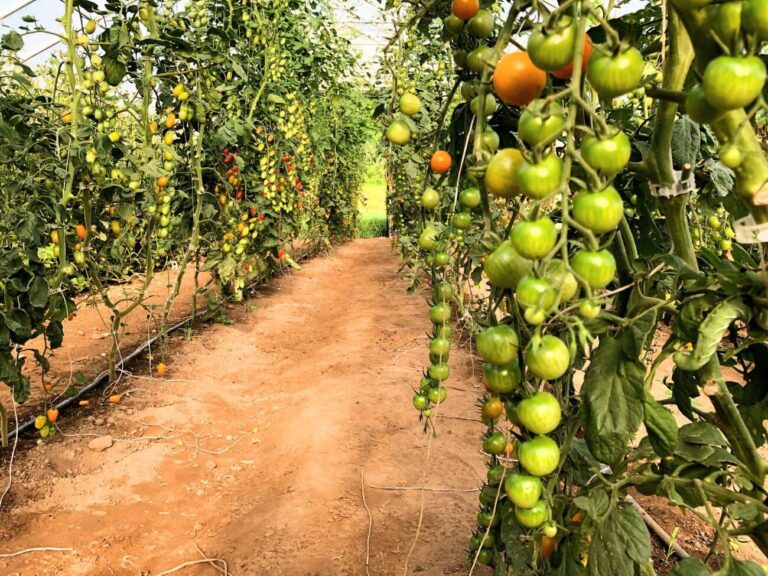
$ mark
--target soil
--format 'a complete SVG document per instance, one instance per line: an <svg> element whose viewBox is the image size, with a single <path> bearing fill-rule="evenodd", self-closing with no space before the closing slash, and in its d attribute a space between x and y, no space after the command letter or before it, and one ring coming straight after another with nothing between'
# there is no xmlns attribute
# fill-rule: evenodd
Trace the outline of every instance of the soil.
<svg viewBox="0 0 768 576"><path fill-rule="evenodd" d="M130 368L136 376L122 378L120 390L134 390L118 405L99 401L60 416L60 435L39 447L28 439L16 460L0 536L0 552L9 553L35 547L72 548L64 551L39 551L0 560L1 575L158 575L183 563L207 557L225 559L232 574L364 575L369 519L362 498L362 477L371 521L369 568L371 574L401 574L419 522L420 501L424 499L423 525L410 562L411 571L429 574L466 574L466 545L474 520L478 487L486 470L479 450L475 402L482 390L469 353L460 349L451 355L449 399L436 418L437 431L427 460L428 440L409 401L425 361L428 321L423 294L408 295L397 272L398 262L386 239L359 240L304 265L303 271L282 277L247 302L227 310L231 323L206 326L190 340L174 339L165 378L147 376L145 360ZM218 574L209 563L185 567L183 574ZM461 490L423 493L410 488L422 485Z"/></svg>

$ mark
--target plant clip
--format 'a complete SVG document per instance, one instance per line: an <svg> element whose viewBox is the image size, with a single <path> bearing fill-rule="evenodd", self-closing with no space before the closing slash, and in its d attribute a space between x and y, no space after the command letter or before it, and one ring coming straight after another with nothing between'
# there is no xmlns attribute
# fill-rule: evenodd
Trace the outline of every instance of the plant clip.
<svg viewBox="0 0 768 576"><path fill-rule="evenodd" d="M755 244L768 242L768 223L756 224L752 216L749 215L734 222L735 239L740 243L745 244Z"/></svg>
<svg viewBox="0 0 768 576"><path fill-rule="evenodd" d="M670 186L658 186L651 182L649 182L650 191L652 196L662 198L670 198L689 193L695 190L695 180L692 170L686 170L678 171L674 171L675 183ZM682 177L687 174L687 177Z"/></svg>
<svg viewBox="0 0 768 576"><path fill-rule="evenodd" d="M753 205L758 206L768 206L768 183L759 190L754 194L751 200Z"/></svg>

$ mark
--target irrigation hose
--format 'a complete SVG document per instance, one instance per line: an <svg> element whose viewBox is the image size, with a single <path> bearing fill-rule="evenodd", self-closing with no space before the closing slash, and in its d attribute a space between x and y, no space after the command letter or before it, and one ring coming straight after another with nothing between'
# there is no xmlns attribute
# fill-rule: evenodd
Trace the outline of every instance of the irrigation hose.
<svg viewBox="0 0 768 576"><path fill-rule="evenodd" d="M106 369L96 376L92 381L82 388L74 395L65 399L54 406L58 411L66 408L94 389L104 384L108 378L110 370ZM127 364L156 342L160 337L160 333L148 339L128 355L123 357L115 366L120 370ZM287 264L283 264L273 273L266 273L259 276L245 288L246 292L251 290L265 281L282 273L286 268L291 267ZM170 334L192 322L205 315L207 311L201 310L194 317L190 314L169 328L166 334ZM33 427L35 422L35 416L8 433L9 439L20 434ZM319 243L301 254L297 259L300 263L318 251Z"/></svg>

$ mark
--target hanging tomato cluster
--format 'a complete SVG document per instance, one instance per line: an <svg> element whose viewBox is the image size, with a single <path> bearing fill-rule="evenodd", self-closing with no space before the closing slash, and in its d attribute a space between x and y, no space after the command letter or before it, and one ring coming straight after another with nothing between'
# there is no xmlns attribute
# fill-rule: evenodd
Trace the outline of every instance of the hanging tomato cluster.
<svg viewBox="0 0 768 576"><path fill-rule="evenodd" d="M399 243L416 285L421 278L431 287L430 317L433 323L429 362L412 402L432 430L435 406L447 399L440 391L449 375L450 321L458 309L458 324L472 335L483 364L484 393L480 417L487 428L482 444L489 466L469 552L471 563L493 565L498 574L634 574L651 556L650 537L643 520L626 498L629 486L691 509L709 502L749 502L761 510L757 515L731 515L733 534L747 534L766 552L764 485L768 464L758 450L768 439L763 415L768 411L766 336L768 313L768 279L759 250L752 249L743 227L768 240L768 164L755 133L767 111L762 95L767 74L760 52L765 2L674 2L665 14L652 4L616 22L588 0L564 3L554 8L528 2L502 3L455 0L424 9L402 8L405 40L391 43L395 63L409 62L413 51L422 65L406 67L408 78L384 56L397 88L384 136L389 141L389 191ZM444 54L419 50L435 36L440 21L455 65L455 78L430 92L414 90ZM673 398L660 397L653 386L658 369L667 358L675 365L667 382ZM695 186L712 174L722 206L711 209ZM756 567L721 547L726 564L750 571ZM649 28L650 39L622 37L632 24ZM674 574L699 574L697 561L685 560ZM714 451L707 457L693 448L704 434ZM707 395L712 412L692 408L693 399ZM725 382L724 366L738 370L740 382ZM738 480L745 469L758 484ZM672 326L672 334L657 329L662 320ZM648 435L634 441L642 423ZM710 515L716 533L723 523ZM729 212L744 217L733 225ZM709 230L705 244L700 222Z"/></svg>

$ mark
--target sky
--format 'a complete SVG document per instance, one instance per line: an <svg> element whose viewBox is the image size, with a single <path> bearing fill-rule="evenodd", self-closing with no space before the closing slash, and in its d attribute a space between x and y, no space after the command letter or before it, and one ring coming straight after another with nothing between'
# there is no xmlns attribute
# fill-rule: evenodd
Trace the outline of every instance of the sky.
<svg viewBox="0 0 768 576"><path fill-rule="evenodd" d="M340 33L350 40L354 48L359 51L364 68L370 71L374 68L378 53L386 43L386 36L391 33L391 24L385 22L376 0L332 0ZM0 22L0 34L4 33L7 27L16 28L24 24L21 18L26 15L35 16L44 28L56 32L61 32L61 25L55 19L63 14L63 3L59 0L37 0ZM37 33L25 37L25 46L21 53L25 57L32 55L55 40L48 34ZM0 0L0 17L10 10L28 0ZM32 63L38 63L55 48L51 49L34 59Z"/></svg>

